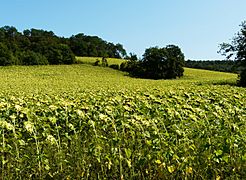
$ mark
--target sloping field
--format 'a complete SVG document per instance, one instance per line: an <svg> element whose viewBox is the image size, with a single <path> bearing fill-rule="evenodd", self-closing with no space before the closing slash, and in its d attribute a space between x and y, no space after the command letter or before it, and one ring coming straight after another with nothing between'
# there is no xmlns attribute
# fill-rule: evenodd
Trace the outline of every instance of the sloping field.
<svg viewBox="0 0 246 180"><path fill-rule="evenodd" d="M99 60L101 63L102 57L76 57L77 62L80 63L89 64L93 64L91 65L95 64L95 62ZM108 63L108 65L116 64L119 65L123 62L127 60L122 59L112 58L106 58Z"/></svg>
<svg viewBox="0 0 246 180"><path fill-rule="evenodd" d="M131 78L124 73L112 69L82 64L78 65L19 67L0 67L0 173L1 179L141 179L245 179L246 157L246 89L234 86L237 76L233 74L191 69L185 69L185 76L175 80L150 80Z"/></svg>
<svg viewBox="0 0 246 180"><path fill-rule="evenodd" d="M0 77L1 85L0 83L1 92L26 93L24 92L33 93L46 93L52 92L56 94L67 92L65 93L80 91L86 91L109 90L118 91L131 90L135 91L137 89L144 91L158 88L165 91L165 89L190 87L192 85L198 85L224 84L228 83L231 84L236 82L237 76L236 74L218 72L212 71L192 69L186 68L183 78L172 80L151 80L132 78L125 73L108 68L98 67L84 64L82 65L71 65L49 66L23 66L1 67L0 70Z"/></svg>

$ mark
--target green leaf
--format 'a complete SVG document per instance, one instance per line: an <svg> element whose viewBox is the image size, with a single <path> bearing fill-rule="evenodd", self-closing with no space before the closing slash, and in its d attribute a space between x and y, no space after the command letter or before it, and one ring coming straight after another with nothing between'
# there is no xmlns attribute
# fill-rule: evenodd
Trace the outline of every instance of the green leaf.
<svg viewBox="0 0 246 180"><path fill-rule="evenodd" d="M216 156L219 156L223 154L223 151L222 150L218 150L216 151L215 152Z"/></svg>
<svg viewBox="0 0 246 180"><path fill-rule="evenodd" d="M129 159L130 158L132 153L131 149L129 149L125 148L125 150L124 148L127 159Z"/></svg>
<svg viewBox="0 0 246 180"><path fill-rule="evenodd" d="M222 159L224 161L227 163L229 162L229 156L227 155L225 156L223 156Z"/></svg>
<svg viewBox="0 0 246 180"><path fill-rule="evenodd" d="M173 173L175 170L175 168L172 164L171 166L167 166L167 168L169 172L169 173Z"/></svg>
<svg viewBox="0 0 246 180"><path fill-rule="evenodd" d="M155 161L155 163L160 164L161 164L161 161L159 159Z"/></svg>

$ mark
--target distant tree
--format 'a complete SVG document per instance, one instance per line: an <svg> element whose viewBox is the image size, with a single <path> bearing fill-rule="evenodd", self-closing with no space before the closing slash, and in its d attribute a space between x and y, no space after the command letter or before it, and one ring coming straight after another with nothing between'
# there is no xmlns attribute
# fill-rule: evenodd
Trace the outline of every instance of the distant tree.
<svg viewBox="0 0 246 180"><path fill-rule="evenodd" d="M133 59L126 62L121 63L120 68L120 70L129 72L132 76L144 78L157 79L171 79L183 76L184 68L183 70L184 62L184 55L179 47L174 45L169 45L163 48L153 47L146 49L142 60L137 60Z"/></svg>
<svg viewBox="0 0 246 180"><path fill-rule="evenodd" d="M47 47L43 47L45 48L44 55L47 59L50 65L51 64L71 64L75 63L75 57L71 50L67 45L61 44L54 44Z"/></svg>
<svg viewBox="0 0 246 180"><path fill-rule="evenodd" d="M185 57L181 50L178 46L173 45L169 45L166 47L167 55L167 61L168 63L167 70L168 68L167 72L168 72L166 77L169 78L174 78L183 76L184 69L183 69L185 62Z"/></svg>
<svg viewBox="0 0 246 180"><path fill-rule="evenodd" d="M31 36L31 31L27 29L28 30L24 30L23 33L24 36L29 37Z"/></svg>
<svg viewBox="0 0 246 180"><path fill-rule="evenodd" d="M14 64L13 63L13 55L11 51L10 51L6 45L0 42L0 66L5 66Z"/></svg>
<svg viewBox="0 0 246 180"><path fill-rule="evenodd" d="M121 44L117 44L109 43L96 36L88 36L81 33L78 34L69 38L60 37L56 36L54 32L40 29L36 29L24 30L23 33L18 32L16 28L12 26L5 26L0 28L0 37L1 65L24 65L49 64L70 64L75 63L75 56L103 57L122 58L126 56L126 52Z"/></svg>
<svg viewBox="0 0 246 180"><path fill-rule="evenodd" d="M49 63L46 57L39 53L36 53L32 51L29 50L27 51L22 54L22 58L21 59L22 65L45 65L49 64Z"/></svg>
<svg viewBox="0 0 246 180"><path fill-rule="evenodd" d="M115 44L108 42L107 42L96 36L87 36L82 33L79 33L79 34L71 36L67 42L67 43L76 56L80 56L99 57L105 57L118 58L122 58L126 56L126 51L121 44Z"/></svg>
<svg viewBox="0 0 246 180"><path fill-rule="evenodd" d="M144 71L144 75L146 78L157 79L170 79L183 76L183 72L184 72L183 68L184 64L184 55L179 47L174 45L169 45L163 48L154 47L147 49L146 50L143 56L143 61L142 66Z"/></svg>
<svg viewBox="0 0 246 180"><path fill-rule="evenodd" d="M5 37L8 38L15 38L19 33L15 27L11 26L5 26L1 28L5 33Z"/></svg>
<svg viewBox="0 0 246 180"><path fill-rule="evenodd" d="M70 46L68 46L64 44L59 44L59 48L61 52L62 56L62 64L74 64L75 62L75 56L69 47Z"/></svg>
<svg viewBox="0 0 246 180"><path fill-rule="evenodd" d="M242 22L240 31L239 31L233 39L231 43L224 43L220 44L220 48L219 52L227 57L227 59L233 58L238 61L239 65L242 67L242 71L240 73L239 80L239 84L243 86L246 86L246 21L245 21L243 22Z"/></svg>
<svg viewBox="0 0 246 180"><path fill-rule="evenodd" d="M3 39L1 39L1 42L5 44L12 53L14 54L19 50L18 45L18 37L22 36L21 35L21 33L19 33L15 27L11 26L5 26L1 28L1 32Z"/></svg>
<svg viewBox="0 0 246 180"><path fill-rule="evenodd" d="M123 58L127 55L126 51L123 47L123 45L122 45L118 43L118 44L115 45L115 51L116 49L115 53L115 57L118 58Z"/></svg>
<svg viewBox="0 0 246 180"><path fill-rule="evenodd" d="M237 65L236 61L230 60L187 60L185 63L185 67L200 69L213 70L213 71L230 72L240 72L240 67L237 67Z"/></svg>
<svg viewBox="0 0 246 180"><path fill-rule="evenodd" d="M136 54L132 53L128 54L131 56L127 57L131 60L136 61L138 60L138 58Z"/></svg>

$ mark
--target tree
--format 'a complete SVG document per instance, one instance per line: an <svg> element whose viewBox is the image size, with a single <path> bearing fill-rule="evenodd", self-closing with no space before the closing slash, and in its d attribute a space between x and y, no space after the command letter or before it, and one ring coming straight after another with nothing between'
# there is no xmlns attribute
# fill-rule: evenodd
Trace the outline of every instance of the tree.
<svg viewBox="0 0 246 180"><path fill-rule="evenodd" d="M239 82L238 80L239 85L246 86L246 21L242 22L240 31L239 31L233 39L231 43L224 43L220 44L220 48L219 53L226 56L227 60L228 59L234 58L242 68L242 69L239 76Z"/></svg>
<svg viewBox="0 0 246 180"><path fill-rule="evenodd" d="M184 55L179 47L174 45L169 45L166 47L167 55L167 63L168 61L167 72L166 77L169 78L174 78L183 76L184 69L183 68L185 63L185 59Z"/></svg>
<svg viewBox="0 0 246 180"><path fill-rule="evenodd" d="M13 57L12 52L8 49L6 45L0 42L0 66L2 66L11 65L13 62Z"/></svg>
<svg viewBox="0 0 246 180"><path fill-rule="evenodd" d="M133 53L130 53L128 57L127 55L125 59L128 59L133 61L137 61L138 59L137 55Z"/></svg>
<svg viewBox="0 0 246 180"><path fill-rule="evenodd" d="M75 57L73 53L70 48L66 45L62 44L54 44L47 47L43 47L46 48L43 54L47 59L50 65L51 64L71 64L75 63Z"/></svg>
<svg viewBox="0 0 246 180"><path fill-rule="evenodd" d="M118 58L122 58L126 56L126 51L121 44L117 44L109 43L96 36L87 36L82 33L79 33L79 34L71 36L68 40L67 43L73 52L76 56L80 56L99 57L105 57Z"/></svg>
<svg viewBox="0 0 246 180"><path fill-rule="evenodd" d="M115 58L121 58L126 56L126 52L121 44L117 44L109 43L100 38L96 36L88 36L81 33L78 34L69 38L60 37L56 36L54 32L40 29L36 29L24 30L22 33L18 32L16 28L11 26L5 26L0 28L0 65L24 65L49 64L70 64L75 63L75 56L105 57L106 58L110 57Z"/></svg>
<svg viewBox="0 0 246 180"><path fill-rule="evenodd" d="M184 69L183 68L185 62L184 57L184 55L179 47L174 45L169 45L163 48L153 47L146 49L142 60L137 60L133 59L126 62L123 62L120 66L120 70L129 72L132 76L144 78L155 79L171 79L183 76Z"/></svg>
<svg viewBox="0 0 246 180"><path fill-rule="evenodd" d="M143 60L142 65L144 73L145 78L158 79L170 79L183 76L184 68L183 70L184 62L184 55L179 47L174 45L169 45L163 48L154 47L147 49L146 50L143 56Z"/></svg>
<svg viewBox="0 0 246 180"><path fill-rule="evenodd" d="M45 56L41 55L40 53L36 53L32 51L28 50L28 51L22 53L22 57L21 59L22 65L45 65L49 64L49 63Z"/></svg>
<svg viewBox="0 0 246 180"><path fill-rule="evenodd" d="M123 45L122 45L118 43L118 44L115 45L115 49L116 53L115 51L115 57L118 58L123 58L127 55L126 51L123 47Z"/></svg>

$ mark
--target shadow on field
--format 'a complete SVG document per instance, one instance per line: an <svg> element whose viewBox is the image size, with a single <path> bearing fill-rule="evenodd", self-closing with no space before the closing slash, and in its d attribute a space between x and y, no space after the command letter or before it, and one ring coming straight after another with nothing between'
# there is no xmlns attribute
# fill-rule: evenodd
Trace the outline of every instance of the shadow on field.
<svg viewBox="0 0 246 180"><path fill-rule="evenodd" d="M208 82L208 84L215 85L224 85L222 86L226 85L230 86L239 87L238 83L236 82L238 81L211 81L213 82Z"/></svg>

